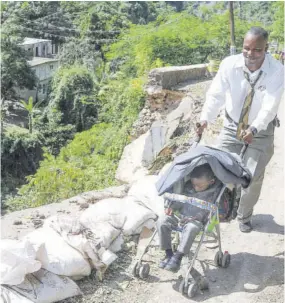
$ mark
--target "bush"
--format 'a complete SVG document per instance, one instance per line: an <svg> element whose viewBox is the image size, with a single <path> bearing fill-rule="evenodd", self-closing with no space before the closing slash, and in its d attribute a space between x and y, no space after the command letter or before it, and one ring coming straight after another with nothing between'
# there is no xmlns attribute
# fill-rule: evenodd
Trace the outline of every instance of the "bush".
<svg viewBox="0 0 285 303"><path fill-rule="evenodd" d="M81 131L87 129L94 121L97 117L97 105L98 107L95 91L94 82L91 74L85 67L71 66L72 67L62 68L58 70L53 79L52 90L48 107L48 116L49 122L57 124L71 124L75 125L76 131Z"/></svg>
<svg viewBox="0 0 285 303"><path fill-rule="evenodd" d="M39 162L42 158L43 151L41 147L42 143L37 133L30 134L28 130L17 126L14 126L7 128L1 137L1 158L2 162L1 169L1 189L2 201L5 200L6 194L16 193L16 188L25 183L25 176L30 175L35 173L39 165Z"/></svg>
<svg viewBox="0 0 285 303"><path fill-rule="evenodd" d="M72 142L62 149L58 157L53 156L47 152L44 155L44 160L40 163L40 167L34 175L27 178L29 183L21 188L18 196L9 200L8 204L11 210L33 207L58 201L86 191L103 188L116 184L114 177L117 166L123 149L127 141L127 133L125 128L119 129L110 124L100 124L92 127L92 129L77 134Z"/></svg>
<svg viewBox="0 0 285 303"><path fill-rule="evenodd" d="M34 175L27 178L29 183L23 186L19 191L19 196L9 199L7 203L11 210L33 207L59 201L73 196L86 191L108 187L116 184L115 177L115 173L123 150L125 146L129 141L129 134L131 127L137 116L139 111L143 105L144 97L142 86L143 82L139 79L128 79L112 80L102 93L100 97L102 103L107 102L108 104L102 112L101 120L108 121L108 123L102 123L94 125L90 130L85 131L76 134L72 142L63 147L57 157L46 151L44 155L44 160L40 163L40 167Z"/></svg>

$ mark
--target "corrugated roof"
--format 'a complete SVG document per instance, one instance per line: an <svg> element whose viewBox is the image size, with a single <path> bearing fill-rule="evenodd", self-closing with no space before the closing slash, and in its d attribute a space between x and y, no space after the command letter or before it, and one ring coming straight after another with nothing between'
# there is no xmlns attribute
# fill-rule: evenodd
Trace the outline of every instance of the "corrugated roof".
<svg viewBox="0 0 285 303"><path fill-rule="evenodd" d="M26 37L26 39L25 37L23 43L19 44L22 45L26 45L38 43L43 42L51 42L51 40L44 39L30 38Z"/></svg>

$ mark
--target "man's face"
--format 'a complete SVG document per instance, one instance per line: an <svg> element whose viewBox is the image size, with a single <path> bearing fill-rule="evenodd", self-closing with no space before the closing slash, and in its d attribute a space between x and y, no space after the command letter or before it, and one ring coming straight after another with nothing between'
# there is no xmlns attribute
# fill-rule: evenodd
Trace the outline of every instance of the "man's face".
<svg viewBox="0 0 285 303"><path fill-rule="evenodd" d="M214 183L214 180L210 180L204 177L200 177L202 178L191 178L191 182L194 189L197 192L205 191L207 189Z"/></svg>
<svg viewBox="0 0 285 303"><path fill-rule="evenodd" d="M266 41L261 37L256 36L251 34L247 34L245 37L243 45L243 55L245 59L245 65L250 69L248 70L254 71L260 68L264 60L267 49L267 41Z"/></svg>

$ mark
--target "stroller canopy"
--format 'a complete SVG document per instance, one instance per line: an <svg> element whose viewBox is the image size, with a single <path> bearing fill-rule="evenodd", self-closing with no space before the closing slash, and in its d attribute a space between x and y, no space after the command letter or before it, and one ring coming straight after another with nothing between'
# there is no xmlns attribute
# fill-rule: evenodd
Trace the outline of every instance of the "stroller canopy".
<svg viewBox="0 0 285 303"><path fill-rule="evenodd" d="M237 155L218 149L211 147L199 145L198 147L192 148L187 152L180 155L172 161L173 162L169 168L156 183L156 187L159 195L161 195L168 191L174 184L186 176L189 175L196 166L206 163L210 165L215 176L224 184L230 184L241 185L245 188L248 187L251 180L251 174L250 172L243 163L241 158Z"/></svg>

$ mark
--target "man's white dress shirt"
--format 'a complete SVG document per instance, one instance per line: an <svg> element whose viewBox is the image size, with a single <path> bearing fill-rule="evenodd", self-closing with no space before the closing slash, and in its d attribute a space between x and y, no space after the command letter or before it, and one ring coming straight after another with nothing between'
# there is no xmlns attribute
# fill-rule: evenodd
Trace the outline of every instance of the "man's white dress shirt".
<svg viewBox="0 0 285 303"><path fill-rule="evenodd" d="M260 70L262 70L262 74L255 86L255 92L249 115L249 125L255 127L257 131L266 130L268 125L276 116L284 88L284 68L282 64L267 54L263 63L260 69L252 73L246 68L243 55L239 54L224 59L221 64L218 72L214 79L206 95L206 100L199 120L211 122L217 117L222 107L224 107L232 120L238 123L244 102L247 95L250 90L250 85L244 75L244 71L249 72L251 83L256 79Z"/></svg>

